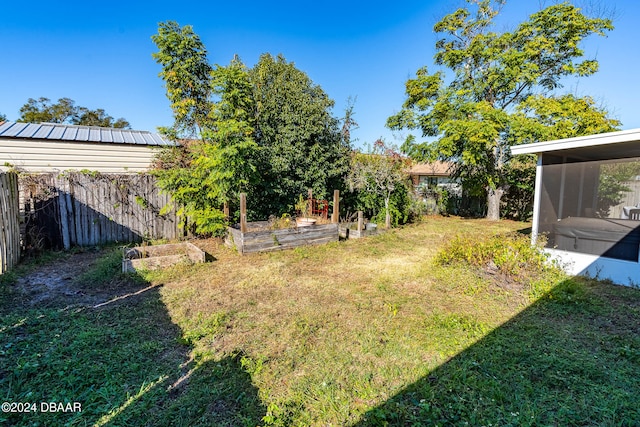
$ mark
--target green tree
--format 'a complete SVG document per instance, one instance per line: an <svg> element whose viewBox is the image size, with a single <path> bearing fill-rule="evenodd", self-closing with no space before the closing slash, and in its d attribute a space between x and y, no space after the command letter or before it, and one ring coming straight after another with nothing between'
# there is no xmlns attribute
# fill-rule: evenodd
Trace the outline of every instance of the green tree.
<svg viewBox="0 0 640 427"><path fill-rule="evenodd" d="M519 143L529 143L544 140L550 140L574 137L585 135L602 133L617 130L621 124L618 120L608 117L605 109L598 107L591 97L587 96L580 98L570 94L558 96L552 96L532 95L518 105L512 121L512 139Z"/></svg>
<svg viewBox="0 0 640 427"><path fill-rule="evenodd" d="M328 190L341 187L348 165L349 142L341 134L339 121L330 114L333 102L320 87L312 82L307 75L280 56L263 55L253 69L248 70L236 57L228 67L212 67L208 64L204 45L190 26L181 27L174 22L160 23L158 34L151 37L160 50L152 55L163 67L160 76L164 81L174 114L174 126L164 131L175 138L190 136L183 149L165 150L157 159L158 166L177 170L165 173L164 188L185 206L184 213L204 218L203 222L215 228L219 217L206 219L206 214L219 209L219 204L233 201L241 190L248 193L249 212L253 218L264 218L272 214L281 214L291 209L299 194L307 194L307 189L312 188L316 196L325 197Z"/></svg>
<svg viewBox="0 0 640 427"><path fill-rule="evenodd" d="M20 109L20 117L17 122L34 123L71 123L77 114L77 108L74 101L69 98L60 98L57 103L52 103L50 99L43 97L37 99L29 98L27 102Z"/></svg>
<svg viewBox="0 0 640 427"><path fill-rule="evenodd" d="M570 94L558 96L546 96L536 95L530 96L516 107L516 112L512 118L510 133L514 143L523 143L558 139L614 131L620 126L620 121L608 118L606 110L599 108L591 97L578 98ZM506 186L505 201L502 205L502 212L508 216L518 220L526 220L530 218L532 212L535 183L535 156L530 155L512 159L505 165L505 180Z"/></svg>
<svg viewBox="0 0 640 427"><path fill-rule="evenodd" d="M211 73L211 92L213 96L209 115L199 123L201 140L192 141L182 149L173 148L160 155L165 167L155 171L162 189L171 193L174 201L180 205L179 214L190 218L199 234L215 234L223 231L226 219L221 207L237 199L239 193L250 189L249 185L255 180L255 168L252 161L257 146L254 140L254 106L252 96L252 88L246 67L237 57L226 67L216 66Z"/></svg>
<svg viewBox="0 0 640 427"><path fill-rule="evenodd" d="M254 209L264 216L270 213L282 213L290 208L300 194L306 194L310 187L318 198L326 198L330 190L343 188L343 178L348 168L350 147L348 140L341 136L340 122L330 114L334 103L325 92L291 62L287 62L282 55L275 57L264 53L250 73L256 107L256 141L260 147L259 164L261 179L252 198Z"/></svg>
<svg viewBox="0 0 640 427"><path fill-rule="evenodd" d="M405 193L408 177L407 170L409 166L408 159L385 145L381 139L374 143L373 150L369 153L353 152L349 172L345 180L351 191L358 190L365 194L365 201L370 207L370 202L380 197L384 204L385 227L391 228L392 196L398 191ZM395 206L397 211L399 206Z"/></svg>
<svg viewBox="0 0 640 427"><path fill-rule="evenodd" d="M69 98L60 98L57 103L52 103L50 99L42 97L37 99L29 98L26 104L21 107L18 122L33 123L64 123L76 125L96 126L118 128L130 128L129 122L122 118L116 120L107 114L103 109L91 110L85 107L76 106L74 101Z"/></svg>
<svg viewBox="0 0 640 427"><path fill-rule="evenodd" d="M0 122L2 122L7 121L7 117L4 114L0 113Z"/></svg>
<svg viewBox="0 0 640 427"><path fill-rule="evenodd" d="M130 123L123 118L115 119L109 115L102 109L91 110L84 107L79 107L75 116L72 120L72 124L81 125L114 128L130 129Z"/></svg>
<svg viewBox="0 0 640 427"><path fill-rule="evenodd" d="M210 167L216 173L211 175L211 185L217 187L222 201L227 204L238 199L239 193L251 191L251 186L257 181L255 162L257 147L255 140L255 104L253 98L253 89L246 66L236 56L227 67L216 66L212 74L212 91L219 99L214 105L210 114L211 123L212 127L204 133L206 139L211 141L211 144L206 144Z"/></svg>
<svg viewBox="0 0 640 427"><path fill-rule="evenodd" d="M151 55L162 66L162 70L159 74L165 83L167 97L170 101L174 117L174 126L170 129L166 129L167 133L180 137L200 137L212 107L211 98L211 76L212 68L207 59L207 50L198 35L194 33L191 26L180 27L178 23L173 21L159 23L158 34L151 36L159 51Z"/></svg>
<svg viewBox="0 0 640 427"><path fill-rule="evenodd" d="M430 74L424 66L406 84L407 98L400 112L388 118L387 125L392 129L419 129L425 137L435 138L433 142L417 144L408 141L404 146L411 155L419 159L438 158L454 161L465 188L473 194L486 194L488 219L499 219L501 199L508 187L509 145L536 140L538 136L552 133L558 138L588 131L589 126L581 126L580 121L585 115L594 114L613 127L617 123L606 118L606 112L594 108L587 99L553 98L555 90L562 87L562 79L571 76L587 76L598 71L597 60L582 59L584 53L579 44L592 34L602 35L613 28L610 20L585 16L580 9L568 3L554 4L532 15L512 31L500 33L492 31L494 19L505 4L505 0L466 0L469 6L446 16L434 26L434 31L443 37L436 42L435 65L453 72L448 77L443 70ZM552 114L556 124L554 132L543 131L540 126L555 102L571 107L563 110L565 116ZM577 106L587 109L574 115Z"/></svg>
<svg viewBox="0 0 640 427"><path fill-rule="evenodd" d="M635 161L631 162L625 162L604 164L600 165L600 170L598 188L598 198L597 203L596 216L603 218L609 217L611 207L620 204L624 199L625 194L632 191L627 184L634 177L640 175L640 162Z"/></svg>

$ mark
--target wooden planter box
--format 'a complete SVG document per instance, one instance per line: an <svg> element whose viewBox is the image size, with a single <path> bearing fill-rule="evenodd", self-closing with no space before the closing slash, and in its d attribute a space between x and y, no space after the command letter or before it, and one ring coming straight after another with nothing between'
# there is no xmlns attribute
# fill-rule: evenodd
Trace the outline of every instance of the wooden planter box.
<svg viewBox="0 0 640 427"><path fill-rule="evenodd" d="M347 224L341 224L339 232L341 237L345 238L354 239L380 234L381 231L378 225L375 228L365 227L361 230L358 230L357 223L349 223Z"/></svg>
<svg viewBox="0 0 640 427"><path fill-rule="evenodd" d="M243 233L236 227L228 227L228 232L225 242L227 246L236 248L240 254L288 249L300 246L324 244L333 241L338 241L339 237L338 232L338 223L272 230L266 229L265 223L249 223L248 227L250 231Z"/></svg>
<svg viewBox="0 0 640 427"><path fill-rule="evenodd" d="M167 267L181 262L194 263L201 263L205 262L205 252L189 242L183 242L183 243L138 247L125 250L122 263L122 272L133 272L137 270L154 270Z"/></svg>

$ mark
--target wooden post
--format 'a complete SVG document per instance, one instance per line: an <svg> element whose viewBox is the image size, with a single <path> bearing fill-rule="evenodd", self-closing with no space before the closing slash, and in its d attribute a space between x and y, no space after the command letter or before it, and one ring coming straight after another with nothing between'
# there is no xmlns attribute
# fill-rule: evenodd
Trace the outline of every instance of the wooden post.
<svg viewBox="0 0 640 427"><path fill-rule="evenodd" d="M228 219L229 217L229 206L228 202L225 202L223 206L223 213L225 217L225 219Z"/></svg>
<svg viewBox="0 0 640 427"><path fill-rule="evenodd" d="M242 233L246 233L247 231L246 210L246 193L241 193L240 196L240 229Z"/></svg>
<svg viewBox="0 0 640 427"><path fill-rule="evenodd" d="M358 211L358 218L357 229L358 233L361 233L363 230L364 221L363 216L363 211Z"/></svg>
<svg viewBox="0 0 640 427"><path fill-rule="evenodd" d="M67 200L66 196L67 192L66 185L66 178L62 177L63 178L55 178L54 185L58 189L59 205L60 211L59 209L60 216L59 220L60 222L63 245L65 250L69 250L71 246L68 217L67 204Z"/></svg>
<svg viewBox="0 0 640 427"><path fill-rule="evenodd" d="M339 190L334 190L333 205L332 219L331 223L338 223L339 221L339 194L340 194Z"/></svg>

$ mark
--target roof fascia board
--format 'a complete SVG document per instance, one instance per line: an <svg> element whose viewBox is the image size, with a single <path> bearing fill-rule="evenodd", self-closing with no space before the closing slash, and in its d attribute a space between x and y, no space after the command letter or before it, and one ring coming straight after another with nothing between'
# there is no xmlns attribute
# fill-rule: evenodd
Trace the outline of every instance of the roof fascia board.
<svg viewBox="0 0 640 427"><path fill-rule="evenodd" d="M527 154L535 154L556 151L568 150L572 149L630 142L636 141L640 141L640 129L633 129L628 130L599 134L556 140L533 143L514 146L510 146L512 155Z"/></svg>

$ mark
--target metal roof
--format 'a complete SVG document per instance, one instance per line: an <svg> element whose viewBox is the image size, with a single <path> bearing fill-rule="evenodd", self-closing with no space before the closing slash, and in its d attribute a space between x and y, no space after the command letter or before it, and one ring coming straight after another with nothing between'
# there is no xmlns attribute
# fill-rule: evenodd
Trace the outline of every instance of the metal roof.
<svg viewBox="0 0 640 427"><path fill-rule="evenodd" d="M0 138L33 139L52 141L56 140L61 141L128 144L160 146L174 145L174 143L166 139L159 134L146 131L140 131L123 129L48 123L34 124L30 123L4 122L0 124Z"/></svg>

